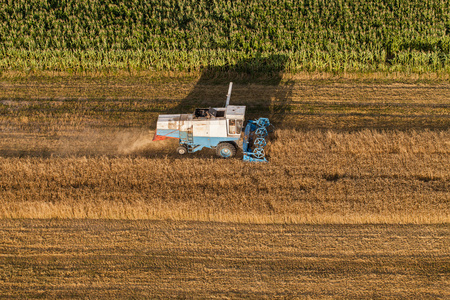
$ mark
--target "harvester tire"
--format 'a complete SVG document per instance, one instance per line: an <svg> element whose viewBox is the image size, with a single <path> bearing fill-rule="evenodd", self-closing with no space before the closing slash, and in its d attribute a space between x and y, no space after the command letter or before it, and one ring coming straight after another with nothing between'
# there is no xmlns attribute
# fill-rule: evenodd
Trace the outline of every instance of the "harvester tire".
<svg viewBox="0 0 450 300"><path fill-rule="evenodd" d="M236 155L236 149L234 145L230 143L221 143L217 146L216 151L217 156L224 158L230 158Z"/></svg>
<svg viewBox="0 0 450 300"><path fill-rule="evenodd" d="M186 147L184 146L180 146L177 148L177 152L179 155L183 155L187 153L188 151Z"/></svg>

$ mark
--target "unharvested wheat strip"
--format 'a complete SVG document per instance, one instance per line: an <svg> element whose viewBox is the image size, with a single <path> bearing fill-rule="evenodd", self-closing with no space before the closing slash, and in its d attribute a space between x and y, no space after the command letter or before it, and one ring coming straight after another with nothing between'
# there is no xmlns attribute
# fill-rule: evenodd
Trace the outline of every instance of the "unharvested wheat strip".
<svg viewBox="0 0 450 300"><path fill-rule="evenodd" d="M150 142L151 136L141 135L122 137L114 143L107 139L110 146L115 144L116 150L96 144L98 153L111 150L114 156L81 157L67 153L65 157L39 158L0 158L0 187L0 218L48 218L160 219L263 223L311 223L362 224L367 223L432 224L449 222L450 178L450 131L386 131L366 130L355 132L277 130L267 147L270 160L269 164L248 164L238 160L214 160L208 151L190 159L181 159L167 152L167 148L175 148L176 144L161 144Z"/></svg>
<svg viewBox="0 0 450 300"><path fill-rule="evenodd" d="M259 214L208 213L196 210L189 211L172 208L155 208L144 204L126 205L120 202L92 203L77 205L57 204L38 202L21 203L20 205L10 205L7 209L4 205L0 213L0 218L5 219L100 219L129 220L164 220L187 221L203 221L259 224L446 224L450 222L448 214L444 212L430 214L410 212L406 213L378 214L350 214L346 215L334 214L291 214L281 215Z"/></svg>

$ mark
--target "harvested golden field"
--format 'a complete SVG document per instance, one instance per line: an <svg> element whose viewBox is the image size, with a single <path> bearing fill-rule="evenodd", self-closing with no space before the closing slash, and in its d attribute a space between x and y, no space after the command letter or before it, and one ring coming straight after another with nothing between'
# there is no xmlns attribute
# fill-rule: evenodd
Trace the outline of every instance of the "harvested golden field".
<svg viewBox="0 0 450 300"><path fill-rule="evenodd" d="M69 218L158 219L275 223L445 223L449 221L450 185L450 85L419 82L400 83L350 80L276 78L270 82L236 83L233 92L232 103L247 105L249 117L269 116L276 127L267 149L270 164L248 164L239 159L225 160L215 158L212 151L204 151L183 157L175 155L176 142L151 142L156 119L159 113L192 111L195 107L223 105L227 86L210 80L186 78L120 78L56 78L47 79L20 78L2 81L0 164L0 218Z"/></svg>
<svg viewBox="0 0 450 300"><path fill-rule="evenodd" d="M450 84L423 80L419 81L370 80L344 79L338 80L315 78L297 79L282 76L254 82L245 78L219 79L207 79L193 77L169 78L136 77L122 78L86 78L82 77L18 78L0 81L0 108L6 115L2 116L2 125L24 130L31 129L62 134L67 130L108 127L111 129L137 127L153 128L159 113L191 113L195 107L224 106L229 81L234 81L231 103L246 105L249 118L267 116L276 124L285 128L355 130L367 128L372 129L445 129L449 128L450 92Z"/></svg>
<svg viewBox="0 0 450 300"><path fill-rule="evenodd" d="M217 299L241 298L252 299L292 298L307 299L444 299L450 298L449 285L449 227L443 225L262 225L198 222L84 220L1 220L0 225L0 296L8 299L53 298L136 299L162 298Z"/></svg>
<svg viewBox="0 0 450 300"><path fill-rule="evenodd" d="M340 299L357 298L444 299L449 298L450 126L450 85L444 82L410 81L314 78L276 78L268 81L244 83L246 78L235 80L232 103L247 105L248 117L269 117L276 126L267 148L269 164L244 163L239 152L237 158L227 160L215 158L214 151L203 151L182 157L175 154L176 141L152 142L156 118L161 113L191 112L195 107L224 105L227 82L186 77L114 78L52 77L46 78L18 77L0 80L0 297L9 298L299 298Z"/></svg>

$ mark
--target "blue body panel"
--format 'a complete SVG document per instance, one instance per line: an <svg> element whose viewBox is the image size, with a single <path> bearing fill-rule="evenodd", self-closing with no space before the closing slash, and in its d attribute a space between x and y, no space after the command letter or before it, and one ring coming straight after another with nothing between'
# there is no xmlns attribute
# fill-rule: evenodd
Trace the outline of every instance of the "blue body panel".
<svg viewBox="0 0 450 300"><path fill-rule="evenodd" d="M158 129L156 134L160 136L164 136L170 138L175 138L180 140L180 144L184 144L190 146L190 152L195 152L200 150L205 147L210 148L216 147L219 143L224 142L236 142L236 144L241 137L203 137L193 136L192 142L188 140L188 132L171 129Z"/></svg>
<svg viewBox="0 0 450 300"><path fill-rule="evenodd" d="M201 145L205 147L216 147L219 143L224 142L232 142L232 141L236 142L240 139L239 138L229 137L194 137L194 141L193 144L196 145Z"/></svg>

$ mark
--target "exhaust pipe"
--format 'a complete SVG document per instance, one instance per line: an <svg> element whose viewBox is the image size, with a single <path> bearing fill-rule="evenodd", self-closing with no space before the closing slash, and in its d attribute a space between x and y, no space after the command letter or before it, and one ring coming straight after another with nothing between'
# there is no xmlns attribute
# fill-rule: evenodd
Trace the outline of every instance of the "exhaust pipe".
<svg viewBox="0 0 450 300"><path fill-rule="evenodd" d="M232 87L233 83L231 82L230 82L227 96L225 108L226 107L229 105L231 95Z"/></svg>

